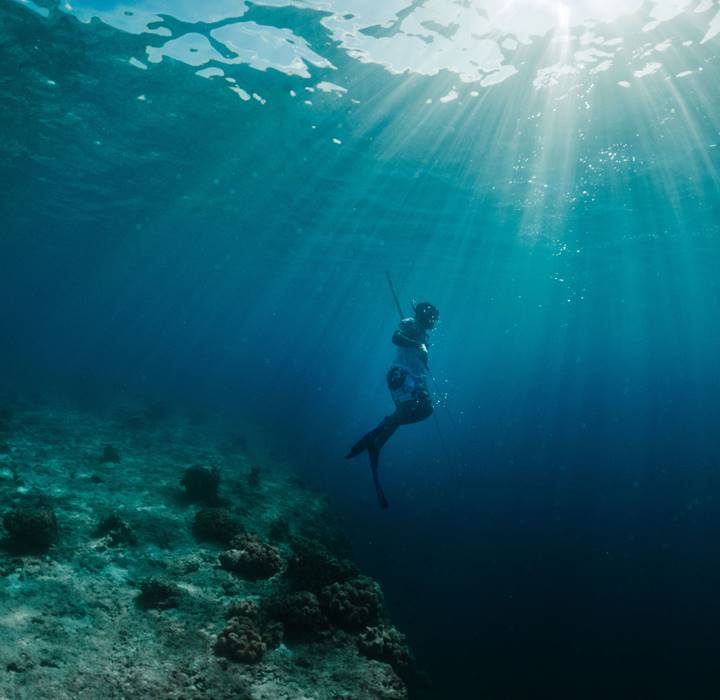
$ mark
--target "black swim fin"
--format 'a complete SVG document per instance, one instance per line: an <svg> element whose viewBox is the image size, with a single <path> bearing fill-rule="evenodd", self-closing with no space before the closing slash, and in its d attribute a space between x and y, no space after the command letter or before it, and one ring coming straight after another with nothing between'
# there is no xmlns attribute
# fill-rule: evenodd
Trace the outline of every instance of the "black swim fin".
<svg viewBox="0 0 720 700"><path fill-rule="evenodd" d="M382 488L379 479L378 469L379 463L379 456L380 450L373 444L369 444L368 449L374 485L379 505L381 510L388 509L389 505Z"/></svg>

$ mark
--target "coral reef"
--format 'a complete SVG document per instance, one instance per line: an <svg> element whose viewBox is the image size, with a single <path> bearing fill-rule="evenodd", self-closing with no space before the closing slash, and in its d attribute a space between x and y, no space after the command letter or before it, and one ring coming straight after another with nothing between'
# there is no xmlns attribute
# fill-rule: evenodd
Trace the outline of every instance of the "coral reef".
<svg viewBox="0 0 720 700"><path fill-rule="evenodd" d="M382 595L379 585L369 577L360 576L342 583L337 582L323 588L320 595L322 609L332 621L342 628L352 630L357 630L377 621L383 607Z"/></svg>
<svg viewBox="0 0 720 700"><path fill-rule="evenodd" d="M129 524L116 513L111 513L102 518L93 532L94 537L105 537L109 545L113 546L124 545L132 545L137 544L137 538Z"/></svg>
<svg viewBox="0 0 720 700"><path fill-rule="evenodd" d="M228 624L219 635L215 647L215 652L219 655L238 661L249 663L260 662L268 647L261 633L253 621L247 618L235 617L230 620Z"/></svg>
<svg viewBox="0 0 720 700"><path fill-rule="evenodd" d="M274 621L266 621L261 631L263 640L265 643L268 649L272 649L278 646L283 642L284 636L284 628L281 623Z"/></svg>
<svg viewBox="0 0 720 700"><path fill-rule="evenodd" d="M267 603L267 610L269 615L282 623L288 636L298 639L311 638L329 627L329 622L321 608L320 603L316 595L308 591L280 595Z"/></svg>
<svg viewBox="0 0 720 700"><path fill-rule="evenodd" d="M197 511L193 519L192 528L193 533L198 540L212 542L225 545L229 544L233 539L243 531L242 525L235 519L230 514L227 510L216 508L207 508Z"/></svg>
<svg viewBox="0 0 720 700"><path fill-rule="evenodd" d="M367 673L363 679L368 697L374 700L407 700L407 690L401 678L394 673L391 667L383 663L375 661L371 661Z"/></svg>
<svg viewBox="0 0 720 700"><path fill-rule="evenodd" d="M226 618L240 617L252 619L257 619L260 617L261 613L260 607L257 601L251 598L244 598L233 601L227 609L226 612Z"/></svg>
<svg viewBox="0 0 720 700"><path fill-rule="evenodd" d="M45 552L56 542L58 535L58 523L54 509L51 504L41 501L20 504L3 515L3 524L7 534L6 547L13 552L22 554L39 553Z"/></svg>
<svg viewBox="0 0 720 700"><path fill-rule="evenodd" d="M154 608L159 609L164 609L177 607L181 592L175 584L152 577L141 581L139 585L141 593L139 595L137 601L139 606L146 609Z"/></svg>
<svg viewBox="0 0 720 700"><path fill-rule="evenodd" d="M230 618L228 623L218 636L215 646L215 653L233 660L249 663L259 662L267 650L275 648L282 642L284 634L283 625L266 617L257 602L248 598L233 601L225 615Z"/></svg>
<svg viewBox="0 0 720 700"><path fill-rule="evenodd" d="M115 419L43 404L26 406L13 418L12 429L0 441L10 449L0 456L0 531L3 547L0 551L0 697L51 697L61 700L102 697L261 700L407 700L404 685L389 663L405 674L391 634L370 632L354 625L357 617L371 618L380 606L358 581L358 569L347 558L323 496L300 484L289 467L235 450L225 458L220 450L228 428L223 424L189 425L186 411L176 410L152 426L146 417L131 432ZM201 506L189 506L190 497L179 498L178 478L189 464L215 466L198 468L211 488L193 492L195 470L186 481ZM122 469L97 457L111 444L122 457ZM246 477L253 462L263 468L260 488L251 489ZM227 478L227 502L217 499L220 469ZM253 426L242 428L261 444L273 444ZM50 556L25 556L29 539L37 555L50 550ZM239 523L261 536L234 531ZM390 624L380 614L367 625ZM232 572L217 564L220 551ZM292 537L301 532L313 537Z"/></svg>
<svg viewBox="0 0 720 700"><path fill-rule="evenodd" d="M279 551L276 547L262 542L256 535L247 534L236 537L231 541L228 549L220 555L220 562L222 567L249 580L254 580L270 578L282 570L284 563Z"/></svg>
<svg viewBox="0 0 720 700"><path fill-rule="evenodd" d="M358 574L357 567L347 559L337 558L318 541L302 537L292 538L291 545L293 553L289 561L286 574L293 587L297 590L307 590L318 593L326 586L333 583L346 581Z"/></svg>
<svg viewBox="0 0 720 700"><path fill-rule="evenodd" d="M108 444L104 446L102 454L99 458L99 463L113 463L117 464L121 461L120 454L114 446Z"/></svg>
<svg viewBox="0 0 720 700"><path fill-rule="evenodd" d="M412 656L404 635L391 625L382 624L374 627L368 627L356 638L359 652L369 658L388 663L399 673L406 673L412 663Z"/></svg>
<svg viewBox="0 0 720 700"><path fill-rule="evenodd" d="M191 466L185 470L180 482L181 486L185 489L185 494L189 501L196 503L212 505L218 503L219 499L218 491L220 482L220 475L219 471L216 467L196 466Z"/></svg>

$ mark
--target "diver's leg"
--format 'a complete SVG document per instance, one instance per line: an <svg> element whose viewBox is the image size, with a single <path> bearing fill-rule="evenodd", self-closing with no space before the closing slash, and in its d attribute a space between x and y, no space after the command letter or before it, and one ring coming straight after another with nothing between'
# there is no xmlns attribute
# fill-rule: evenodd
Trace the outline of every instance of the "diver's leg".
<svg viewBox="0 0 720 700"><path fill-rule="evenodd" d="M377 427L365 434L359 441L354 444L350 450L345 456L347 460L355 457L367 450L370 452L374 451L379 452L387 441L399 426L406 422L404 416L407 409L402 409L400 404L395 412L389 416L386 416Z"/></svg>
<svg viewBox="0 0 720 700"><path fill-rule="evenodd" d="M374 431L369 431L371 432L365 434L360 440L353 445L350 450L345 456L345 459L351 459L357 456L367 450L371 441L371 438Z"/></svg>
<svg viewBox="0 0 720 700"><path fill-rule="evenodd" d="M379 458L380 452L388 440L401 425L411 424L424 420L433 413L432 403L427 392L419 392L412 400L396 403L396 409L394 413L384 419L374 430L367 434L364 449L368 450L374 485L381 510L387 509L389 505L379 481Z"/></svg>
<svg viewBox="0 0 720 700"><path fill-rule="evenodd" d="M400 426L418 422L430 415L433 409L415 400L398 403L394 413L386 417L371 434L375 445L381 448Z"/></svg>

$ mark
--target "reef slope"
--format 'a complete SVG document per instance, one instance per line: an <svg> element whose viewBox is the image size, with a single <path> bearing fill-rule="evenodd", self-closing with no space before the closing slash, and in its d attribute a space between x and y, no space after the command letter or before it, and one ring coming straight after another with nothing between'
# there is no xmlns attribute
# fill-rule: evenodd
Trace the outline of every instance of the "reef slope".
<svg viewBox="0 0 720 700"><path fill-rule="evenodd" d="M408 694L399 674L408 660L402 637L387 622L378 585L361 575L347 558L321 495L304 486L286 465L251 446L253 437L241 438L204 421L168 416L155 405L101 416L73 409L18 404L4 409L0 429L0 627L0 698L228 698L254 700L403 700Z"/></svg>

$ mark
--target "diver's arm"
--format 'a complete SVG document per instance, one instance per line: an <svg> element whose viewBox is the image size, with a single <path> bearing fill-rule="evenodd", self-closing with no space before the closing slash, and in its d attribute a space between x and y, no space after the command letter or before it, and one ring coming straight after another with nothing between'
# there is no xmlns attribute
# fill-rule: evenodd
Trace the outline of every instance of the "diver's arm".
<svg viewBox="0 0 720 700"><path fill-rule="evenodd" d="M402 347L415 348L418 352L420 358L424 365L428 368L428 350L426 345L422 342L414 339L404 334L400 330L396 330L391 341L395 344Z"/></svg>
<svg viewBox="0 0 720 700"><path fill-rule="evenodd" d="M404 334L400 331L396 330L393 335L392 340L393 344L403 347L410 347L419 349L425 346L424 344Z"/></svg>

